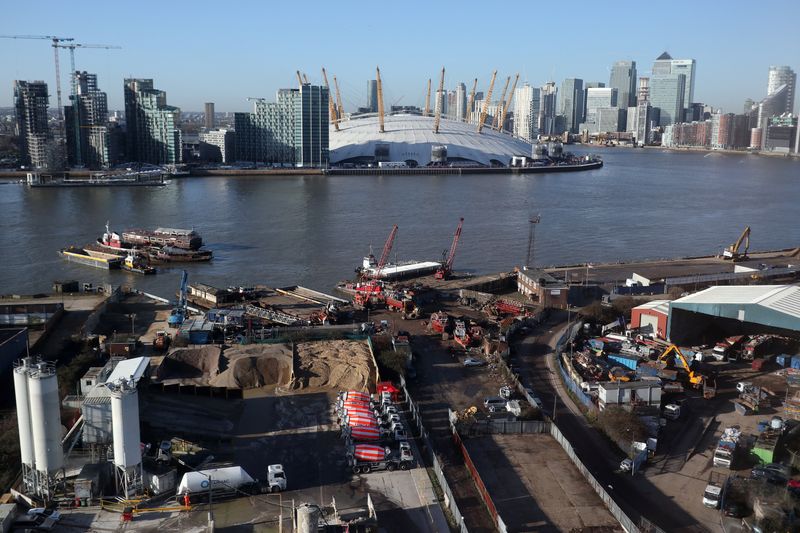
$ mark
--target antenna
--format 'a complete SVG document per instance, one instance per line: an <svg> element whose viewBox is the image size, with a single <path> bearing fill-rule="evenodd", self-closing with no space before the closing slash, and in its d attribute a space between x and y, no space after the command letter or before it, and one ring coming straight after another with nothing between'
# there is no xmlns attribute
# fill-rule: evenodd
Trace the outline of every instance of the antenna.
<svg viewBox="0 0 800 533"><path fill-rule="evenodd" d="M541 218L539 214L530 217L529 222L530 226L529 229L529 233L527 253L525 268L526 270L533 265L534 254L535 230L536 225L540 222Z"/></svg>

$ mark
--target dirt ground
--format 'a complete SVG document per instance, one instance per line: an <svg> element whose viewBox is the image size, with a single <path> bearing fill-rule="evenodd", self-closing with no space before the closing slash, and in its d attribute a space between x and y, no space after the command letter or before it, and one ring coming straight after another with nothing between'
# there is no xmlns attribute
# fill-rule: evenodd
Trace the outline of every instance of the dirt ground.
<svg viewBox="0 0 800 533"><path fill-rule="evenodd" d="M337 340L333 341L304 342L296 345L297 358L296 362L295 387L307 389L350 390L373 391L376 385L375 379L376 375L368 345L361 341Z"/></svg>

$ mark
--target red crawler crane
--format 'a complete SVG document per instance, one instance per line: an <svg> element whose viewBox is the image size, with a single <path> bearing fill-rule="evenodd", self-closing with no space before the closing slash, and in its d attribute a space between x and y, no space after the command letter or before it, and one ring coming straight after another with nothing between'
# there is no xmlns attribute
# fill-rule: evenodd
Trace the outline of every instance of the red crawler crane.
<svg viewBox="0 0 800 533"><path fill-rule="evenodd" d="M454 235L452 243L446 261L435 273L435 279L443 280L448 278L451 274L455 255L462 230L464 218L461 217L457 229Z"/></svg>
<svg viewBox="0 0 800 533"><path fill-rule="evenodd" d="M376 265L374 272L367 270L362 274L362 277L370 280L362 284L359 284L356 288L356 292L355 302L360 305L366 305L373 296L383 300L383 286L379 280L383 269L388 261L398 229L398 225L394 225L386 241L380 258Z"/></svg>

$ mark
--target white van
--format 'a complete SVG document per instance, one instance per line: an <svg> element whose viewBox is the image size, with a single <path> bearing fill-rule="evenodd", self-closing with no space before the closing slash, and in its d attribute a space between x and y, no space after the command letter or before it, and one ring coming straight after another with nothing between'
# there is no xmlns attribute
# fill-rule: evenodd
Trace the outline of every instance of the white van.
<svg viewBox="0 0 800 533"><path fill-rule="evenodd" d="M493 412L505 410L507 399L500 397L487 397L484 402L484 406L488 411Z"/></svg>

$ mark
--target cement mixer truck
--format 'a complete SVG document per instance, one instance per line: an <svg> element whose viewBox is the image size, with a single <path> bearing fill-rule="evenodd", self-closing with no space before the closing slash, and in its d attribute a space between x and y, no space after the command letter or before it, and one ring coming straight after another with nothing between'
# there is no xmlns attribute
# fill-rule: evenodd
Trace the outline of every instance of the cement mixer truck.
<svg viewBox="0 0 800 533"><path fill-rule="evenodd" d="M284 491L287 486L287 480L282 464L268 465L266 482L252 478L241 466L234 466L186 472L181 479L176 492L176 501L181 504L185 504L187 495L190 502L206 501L210 495L214 498L234 497L241 494L252 494Z"/></svg>
<svg viewBox="0 0 800 533"><path fill-rule="evenodd" d="M389 447L385 447L372 444L355 444L348 449L347 456L348 464L354 474L368 473L372 471L384 470L393 471L397 469L404 470L410 469L413 465L414 460L409 442L400 442L397 450L393 450Z"/></svg>

